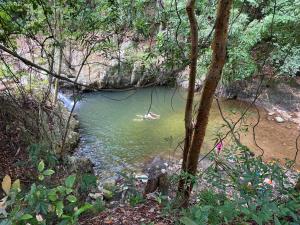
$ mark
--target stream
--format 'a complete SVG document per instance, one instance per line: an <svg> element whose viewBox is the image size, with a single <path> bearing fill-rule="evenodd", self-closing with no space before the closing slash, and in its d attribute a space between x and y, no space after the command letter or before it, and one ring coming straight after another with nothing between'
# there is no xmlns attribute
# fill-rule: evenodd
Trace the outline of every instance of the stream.
<svg viewBox="0 0 300 225"><path fill-rule="evenodd" d="M182 90L175 90L171 88L157 87L125 92L101 92L84 94L83 100L76 105L75 111L81 124L80 128L81 140L76 154L90 158L95 166L95 172L102 178L110 177L125 169L138 170L148 161L157 155L169 159L179 158L182 153L181 149L176 147L184 138L184 113L186 92ZM263 148L265 160L278 159L282 161L286 158L293 159L296 151L295 142L298 133L296 124L289 122L278 123L274 119L274 115L270 116L264 109L258 109L260 116L260 123L256 126L255 133L257 146L253 140L252 126L257 123L257 110L252 106L243 120L236 126L240 131L240 141L257 154L261 154ZM212 149L217 139L217 134L224 134L228 131L215 101L210 114L208 127L203 148L201 152L202 154ZM222 111L228 121L233 122L238 120L249 103L232 100L220 100ZM150 107L151 112L160 115L160 119L150 120L144 120L140 117L148 113ZM73 104L62 94L60 98L68 108ZM225 147L229 145L230 141L227 137L224 143ZM300 162L300 155L297 161L298 166ZM200 97L196 95L196 102Z"/></svg>

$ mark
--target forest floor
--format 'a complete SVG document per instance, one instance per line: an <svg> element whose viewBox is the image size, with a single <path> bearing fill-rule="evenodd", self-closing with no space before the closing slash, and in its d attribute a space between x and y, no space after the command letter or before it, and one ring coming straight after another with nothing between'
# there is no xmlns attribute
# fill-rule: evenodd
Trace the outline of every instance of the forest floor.
<svg viewBox="0 0 300 225"><path fill-rule="evenodd" d="M175 222L178 218L169 212L165 214L164 209L156 200L147 198L144 202L139 204L135 206L131 206L127 204L120 204L117 206L106 210L97 215L91 216L86 216L81 218L80 223L82 225L110 225L108 224L117 225L140 225L144 224L163 225L168 225L175 224Z"/></svg>
<svg viewBox="0 0 300 225"><path fill-rule="evenodd" d="M31 183L34 171L28 164L28 160L29 156L25 146L20 143L20 131L17 125L11 122L9 127L2 121L0 121L0 176L1 178L8 175L14 179L20 179L22 183L26 183L30 184ZM3 193L1 193L3 189L0 189L0 200Z"/></svg>

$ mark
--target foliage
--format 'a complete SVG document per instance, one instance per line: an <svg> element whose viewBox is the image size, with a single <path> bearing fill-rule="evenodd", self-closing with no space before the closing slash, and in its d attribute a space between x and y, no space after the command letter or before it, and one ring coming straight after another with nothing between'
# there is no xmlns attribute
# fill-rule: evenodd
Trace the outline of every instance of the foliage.
<svg viewBox="0 0 300 225"><path fill-rule="evenodd" d="M79 182L80 192L86 193L92 188L98 187L97 186L97 177L95 175L87 173L82 174L79 178Z"/></svg>
<svg viewBox="0 0 300 225"><path fill-rule="evenodd" d="M1 3L0 12L0 41L8 45L16 46L15 38L22 35L31 39L41 45L37 39L38 34L48 37L40 47L46 49L54 45L65 45L66 40L78 43L89 38L92 33L107 35L111 33L117 34L117 38L108 38L94 46L95 51L111 52L116 51L120 41L129 33L134 33L132 39L151 40L153 47L140 54L143 61L156 59L160 57L164 59L163 67L170 68L176 68L181 65L186 65L188 61L188 45L189 30L188 21L185 10L185 2L181 1L166 0L161 4L147 0L119 0L115 1L105 0L82 1L78 0L74 1L65 0L56 2L53 7L49 1L22 0L17 2L9 0ZM244 79L254 75L261 70L260 66L266 62L276 68L276 74L281 74L293 76L299 71L299 53L300 49L299 30L300 0L289 1L285 0L253 0L241 1L234 1L230 23L227 59L227 64L224 71L223 82L229 82L239 79ZM197 18L199 26L200 58L198 65L198 77L200 78L205 75L210 62L211 52L210 45L215 18L216 0L197 3ZM59 31L62 40L55 39L56 22L58 13L62 14L60 20L64 29ZM260 45L267 46L266 53L261 59L254 56L262 50L255 48Z"/></svg>
<svg viewBox="0 0 300 225"><path fill-rule="evenodd" d="M28 147L29 157L30 160L33 165L38 165L38 163L42 160L48 163L48 165L52 167L56 165L57 163L57 158L53 152L49 151L49 148L46 147L38 144L33 144Z"/></svg>
<svg viewBox="0 0 300 225"><path fill-rule="evenodd" d="M123 171L119 174L122 176L123 180L122 185L117 187L116 188L114 191L116 193L118 192L122 194L122 198L132 206L134 207L135 206L138 204L145 202L145 200L143 196L137 186L137 182L134 173L126 171Z"/></svg>
<svg viewBox="0 0 300 225"><path fill-rule="evenodd" d="M55 172L51 169L46 169L44 161L40 161L37 167L39 183L33 183L28 192L24 191L21 191L19 179L15 181L11 185L11 179L8 175L3 179L2 188L5 192L6 196L2 201L0 215L3 219L0 225L19 224L62 224L75 224L80 215L93 207L91 204L86 203L82 205L78 202L77 198L74 194L74 186L76 182L76 175L71 175L66 178L63 185L59 185L54 187L48 187L42 182L46 179L49 179Z"/></svg>
<svg viewBox="0 0 300 225"><path fill-rule="evenodd" d="M207 182L210 188L201 191L198 197L198 203L186 211L184 216L181 219L181 223L186 225L201 224L241 224L253 221L259 225L271 223L280 224L299 224L300 220L299 208L300 206L300 195L294 188L294 184L291 180L297 180L297 174L292 174L286 175L291 172L284 168L275 162L268 164L264 163L260 157L252 157L248 149L242 146L237 146L233 149L228 149L224 150L223 159L220 159L220 155L214 154L216 164L208 168L201 178ZM231 162L229 164L224 162Z"/></svg>

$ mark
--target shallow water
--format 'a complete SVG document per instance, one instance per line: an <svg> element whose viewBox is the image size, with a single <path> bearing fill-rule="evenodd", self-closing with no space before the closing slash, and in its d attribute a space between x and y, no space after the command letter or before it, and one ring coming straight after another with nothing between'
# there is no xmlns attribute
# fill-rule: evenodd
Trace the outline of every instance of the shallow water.
<svg viewBox="0 0 300 225"><path fill-rule="evenodd" d="M174 92L175 89L159 87L127 92L117 92L113 93L103 92L85 94L84 99L75 107L81 124L81 142L79 147L78 154L90 157L96 166L96 171L101 175L104 170L114 173L126 168L137 168L146 161L154 156L161 155L164 157L173 157L180 156L182 151L178 148L174 151L179 142L183 140L184 132L184 116L185 98L186 94L183 90ZM289 123L278 124L270 118L268 120L266 112L260 109L261 121L256 130L257 142L265 151L265 159L277 158L282 159L286 157L293 158L295 150L295 139L297 135L296 125ZM208 128L202 152L206 152L212 148L215 142L218 133L226 133L228 130L221 125L224 124L216 103L214 102L210 115ZM257 118L257 114L255 110L251 108L242 126L238 126L241 130L241 141L257 153L261 152L253 141L252 127L256 122ZM234 101L221 101L222 110L228 120L236 121L248 105L245 103ZM156 120L141 120L138 115L145 115L148 111L151 105L150 111L160 115L160 118Z"/></svg>

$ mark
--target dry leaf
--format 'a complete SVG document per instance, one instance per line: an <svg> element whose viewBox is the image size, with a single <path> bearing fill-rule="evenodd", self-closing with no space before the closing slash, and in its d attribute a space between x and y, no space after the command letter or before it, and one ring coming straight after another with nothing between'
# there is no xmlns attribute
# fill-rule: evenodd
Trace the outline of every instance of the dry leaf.
<svg viewBox="0 0 300 225"><path fill-rule="evenodd" d="M2 183L2 187L3 191L7 194L5 195L8 195L11 188L11 179L9 175L6 175L3 179Z"/></svg>

